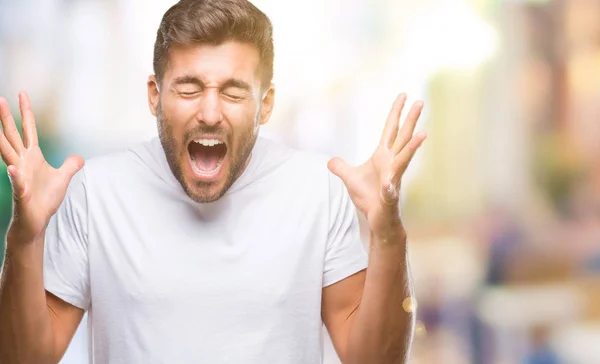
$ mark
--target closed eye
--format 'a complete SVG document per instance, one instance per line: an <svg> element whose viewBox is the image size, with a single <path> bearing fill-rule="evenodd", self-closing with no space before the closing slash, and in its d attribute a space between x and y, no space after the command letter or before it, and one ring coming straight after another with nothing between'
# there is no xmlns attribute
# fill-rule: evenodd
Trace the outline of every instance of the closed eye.
<svg viewBox="0 0 600 364"><path fill-rule="evenodd" d="M233 101L238 101L243 100L244 97L242 96L235 95L227 93L222 94Z"/></svg>
<svg viewBox="0 0 600 364"><path fill-rule="evenodd" d="M194 91L190 92L179 92L179 94L183 96L188 97L194 96L200 93L200 91Z"/></svg>

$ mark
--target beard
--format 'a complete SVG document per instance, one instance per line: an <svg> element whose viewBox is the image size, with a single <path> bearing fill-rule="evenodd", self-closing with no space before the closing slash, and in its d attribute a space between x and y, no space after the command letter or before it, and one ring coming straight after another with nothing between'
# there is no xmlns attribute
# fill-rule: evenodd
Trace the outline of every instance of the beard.
<svg viewBox="0 0 600 364"><path fill-rule="evenodd" d="M169 166L175 178L180 184L187 196L197 203L208 203L216 201L224 195L245 170L258 136L258 118L261 113L259 109L252 123L248 123L249 127L241 130L238 137L234 140L231 132L221 126L211 126L198 124L195 128L186 130L182 139L178 140L174 134L172 124L168 118L163 114L160 101L157 106L157 125L159 137ZM187 181L183 172L182 163L188 163L189 156L188 145L194 137L203 134L217 135L227 141L228 149L224 158L230 159L223 177L214 182L199 181L197 180ZM211 191L211 187L216 184L220 184L216 191Z"/></svg>

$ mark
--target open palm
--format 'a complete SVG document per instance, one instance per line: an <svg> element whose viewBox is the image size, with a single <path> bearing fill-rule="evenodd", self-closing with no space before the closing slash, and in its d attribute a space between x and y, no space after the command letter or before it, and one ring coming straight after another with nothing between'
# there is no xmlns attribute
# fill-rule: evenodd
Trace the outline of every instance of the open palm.
<svg viewBox="0 0 600 364"><path fill-rule="evenodd" d="M355 206L364 214L372 230L379 230L400 222L399 209L399 192L402 176L407 168L415 153L426 137L425 133L413 133L424 104L419 101L414 104L401 128L399 126L399 119L406 101L406 94L400 94L395 101L389 115L380 141L372 156L365 163L356 167L350 166L339 158L332 159L328 165L329 169L343 181Z"/></svg>
<svg viewBox="0 0 600 364"><path fill-rule="evenodd" d="M69 183L75 173L81 169L84 163L82 158L77 156L70 156L59 169L55 169L47 163L38 144L38 139L34 117L29 98L23 91L19 96L19 100L22 118L23 138L20 136L6 100L0 97L0 118L2 125L2 132L0 132L0 155L8 167L8 173L12 183L14 203L13 216L13 225L18 231L19 237L27 241L31 241L42 234L50 218L56 211L64 198Z"/></svg>

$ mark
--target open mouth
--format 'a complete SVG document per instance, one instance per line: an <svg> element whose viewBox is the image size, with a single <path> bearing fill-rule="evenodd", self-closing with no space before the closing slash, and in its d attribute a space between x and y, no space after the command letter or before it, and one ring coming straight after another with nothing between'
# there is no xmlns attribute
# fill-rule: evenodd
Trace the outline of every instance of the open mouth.
<svg viewBox="0 0 600 364"><path fill-rule="evenodd" d="M189 143L188 150L190 156L191 166L194 171L199 177L210 178L216 177L219 173L223 165L227 151L227 147L225 143L217 139L196 139Z"/></svg>

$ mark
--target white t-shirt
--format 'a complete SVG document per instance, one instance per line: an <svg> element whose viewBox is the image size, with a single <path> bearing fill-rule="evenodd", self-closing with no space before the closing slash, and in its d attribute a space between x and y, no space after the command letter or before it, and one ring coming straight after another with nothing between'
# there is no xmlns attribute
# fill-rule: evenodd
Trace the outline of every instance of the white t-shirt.
<svg viewBox="0 0 600 364"><path fill-rule="evenodd" d="M321 297L322 289L367 267L367 255L360 240L356 211L342 182L326 169L327 158L318 154L294 150L259 137L247 169L221 199L209 204L198 204L189 199L170 171L158 137L125 151L89 160L71 183L65 200L49 224L46 235L44 265L44 288L67 302L88 311L90 348L90 362L98 364L179 363L311 364L322 362L322 340Z"/></svg>

